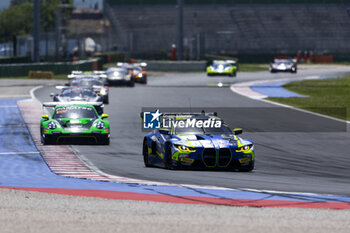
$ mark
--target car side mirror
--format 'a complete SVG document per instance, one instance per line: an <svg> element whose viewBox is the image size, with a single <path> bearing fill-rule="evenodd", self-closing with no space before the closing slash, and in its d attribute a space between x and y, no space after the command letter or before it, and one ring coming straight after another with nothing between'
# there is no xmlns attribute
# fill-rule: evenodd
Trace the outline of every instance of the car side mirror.
<svg viewBox="0 0 350 233"><path fill-rule="evenodd" d="M107 114L102 114L101 118L104 119L108 118L110 116Z"/></svg>
<svg viewBox="0 0 350 233"><path fill-rule="evenodd" d="M52 97L52 98L58 94L52 93L50 93L50 97Z"/></svg>
<svg viewBox="0 0 350 233"><path fill-rule="evenodd" d="M46 120L50 120L49 119L48 115L44 114L46 115L42 115L42 119Z"/></svg>
<svg viewBox="0 0 350 233"><path fill-rule="evenodd" d="M159 132L160 134L169 135L170 135L170 130L164 129L160 129Z"/></svg>
<svg viewBox="0 0 350 233"><path fill-rule="evenodd" d="M63 85L67 86L70 86L70 83L66 83Z"/></svg>
<svg viewBox="0 0 350 233"><path fill-rule="evenodd" d="M242 128L235 128L234 130L233 128L233 133L236 135L242 134L243 132Z"/></svg>

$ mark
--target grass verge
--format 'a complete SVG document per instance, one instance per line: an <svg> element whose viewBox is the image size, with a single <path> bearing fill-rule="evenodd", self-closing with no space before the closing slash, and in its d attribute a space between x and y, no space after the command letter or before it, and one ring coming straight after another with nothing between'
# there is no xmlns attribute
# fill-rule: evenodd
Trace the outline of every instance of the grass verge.
<svg viewBox="0 0 350 233"><path fill-rule="evenodd" d="M269 69L269 65L267 64L254 64L242 63L240 64L239 62L238 66L239 64L239 72L253 72L266 71L266 73Z"/></svg>
<svg viewBox="0 0 350 233"><path fill-rule="evenodd" d="M298 97L284 98L267 98L269 100L284 104L289 105L300 108L334 117L345 120L350 120L350 116L349 112L350 108L350 75L345 75L347 76L332 79L314 80L309 80L289 83L283 86L285 88L291 91L307 96L308 97L302 98Z"/></svg>

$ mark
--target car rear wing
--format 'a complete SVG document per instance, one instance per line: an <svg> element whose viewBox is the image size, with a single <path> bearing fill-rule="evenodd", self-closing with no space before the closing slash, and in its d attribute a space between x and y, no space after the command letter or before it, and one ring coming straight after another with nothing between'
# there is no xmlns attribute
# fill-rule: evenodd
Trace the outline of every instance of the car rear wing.
<svg viewBox="0 0 350 233"><path fill-rule="evenodd" d="M42 104L43 110L43 112L47 113L52 114L53 109L57 106L61 106L76 105L82 104L87 105L92 105L96 110L99 115L102 115L103 113L104 106L103 102L95 102L77 101L73 101L69 102L45 102Z"/></svg>
<svg viewBox="0 0 350 233"><path fill-rule="evenodd" d="M147 67L147 63L145 62L132 63L118 62L117 65L119 67L123 66L128 67L133 67L137 66L135 67L140 67L144 68Z"/></svg>
<svg viewBox="0 0 350 233"><path fill-rule="evenodd" d="M90 74L83 73L75 74L71 74L66 77L69 79L77 79L81 78L81 79L85 78L89 78L100 79L98 80L103 79L107 79L107 75L104 71L104 73L100 72L102 73L88 73Z"/></svg>

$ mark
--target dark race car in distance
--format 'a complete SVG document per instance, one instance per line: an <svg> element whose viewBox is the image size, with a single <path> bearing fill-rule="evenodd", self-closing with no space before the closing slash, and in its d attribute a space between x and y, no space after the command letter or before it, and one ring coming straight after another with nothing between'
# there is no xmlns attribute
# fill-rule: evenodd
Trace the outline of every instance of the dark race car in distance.
<svg viewBox="0 0 350 233"><path fill-rule="evenodd" d="M130 71L124 67L112 67L106 70L108 83L111 85L126 85L132 87L135 85L135 81L134 77Z"/></svg>
<svg viewBox="0 0 350 233"><path fill-rule="evenodd" d="M79 87L63 87L60 94L56 94L52 93L50 95L53 99L54 102L66 102L76 101L97 102L103 102L103 97L95 92L91 88Z"/></svg>
<svg viewBox="0 0 350 233"><path fill-rule="evenodd" d="M270 63L269 69L271 73L280 72L286 72L297 73L297 63L295 60L289 59L274 59L273 62Z"/></svg>
<svg viewBox="0 0 350 233"><path fill-rule="evenodd" d="M69 83L66 84L66 86L77 87L81 87L90 88L96 93L102 96L103 100L103 103L108 104L109 102L109 88L104 81L87 76L83 76L85 77L81 77L73 78L69 79Z"/></svg>

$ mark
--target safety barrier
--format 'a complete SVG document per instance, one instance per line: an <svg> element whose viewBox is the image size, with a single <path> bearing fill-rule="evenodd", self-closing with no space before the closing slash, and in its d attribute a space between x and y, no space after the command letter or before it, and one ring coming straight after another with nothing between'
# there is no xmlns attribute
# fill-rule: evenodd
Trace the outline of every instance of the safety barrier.
<svg viewBox="0 0 350 233"><path fill-rule="evenodd" d="M171 61L173 62L167 61L147 61L147 70L158 71L204 71L206 66L206 61Z"/></svg>
<svg viewBox="0 0 350 233"><path fill-rule="evenodd" d="M85 60L74 62L63 62L47 63L49 62L41 63L28 63L8 64L4 64L0 65L0 77L11 77L28 76L30 71L47 71L52 72L57 75L62 74L67 74L74 70L90 71L96 69L102 69L102 62L98 59L93 59L89 60Z"/></svg>

